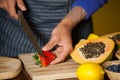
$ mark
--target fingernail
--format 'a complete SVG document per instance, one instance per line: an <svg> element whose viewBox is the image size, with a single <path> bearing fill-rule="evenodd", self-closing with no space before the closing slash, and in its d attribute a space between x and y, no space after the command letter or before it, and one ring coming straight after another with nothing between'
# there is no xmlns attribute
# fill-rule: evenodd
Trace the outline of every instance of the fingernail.
<svg viewBox="0 0 120 80"><path fill-rule="evenodd" d="M53 61L49 64L54 64L54 61Z"/></svg>
<svg viewBox="0 0 120 80"><path fill-rule="evenodd" d="M21 5L21 10L26 11L26 7L23 5L22 7Z"/></svg>
<svg viewBox="0 0 120 80"><path fill-rule="evenodd" d="M43 47L42 50L46 51L47 49L47 47Z"/></svg>
<svg viewBox="0 0 120 80"><path fill-rule="evenodd" d="M24 7L21 9L24 11L26 11L26 8Z"/></svg>

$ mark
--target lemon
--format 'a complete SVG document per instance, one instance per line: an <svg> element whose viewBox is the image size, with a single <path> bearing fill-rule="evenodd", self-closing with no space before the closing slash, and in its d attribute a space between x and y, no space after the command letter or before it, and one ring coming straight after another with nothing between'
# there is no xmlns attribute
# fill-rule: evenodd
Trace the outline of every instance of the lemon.
<svg viewBox="0 0 120 80"><path fill-rule="evenodd" d="M86 62L88 63L84 63L79 66L76 72L76 74L79 80L103 80L104 78L104 73L105 73L101 65L97 64L98 63Z"/></svg>
<svg viewBox="0 0 120 80"><path fill-rule="evenodd" d="M88 37L87 39L89 40L90 39L94 39L99 38L99 36L93 33L91 33Z"/></svg>

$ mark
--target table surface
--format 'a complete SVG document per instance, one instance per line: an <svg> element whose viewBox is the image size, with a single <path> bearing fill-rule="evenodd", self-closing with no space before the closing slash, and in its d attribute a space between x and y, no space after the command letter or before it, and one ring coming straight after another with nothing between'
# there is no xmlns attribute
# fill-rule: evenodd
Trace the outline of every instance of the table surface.
<svg viewBox="0 0 120 80"><path fill-rule="evenodd" d="M24 66L23 67L20 73L17 77L10 79L6 79L9 80L32 80L25 69ZM56 79L59 80L78 80L78 78L68 78L66 79ZM104 80L110 80L106 74L105 75ZM23 65L23 64L22 63L22 65Z"/></svg>
<svg viewBox="0 0 120 80"><path fill-rule="evenodd" d="M16 77L12 79L7 79L10 80L32 80L24 69L23 69L20 74ZM56 79L59 80L79 80L76 78L70 78L68 79Z"/></svg>
<svg viewBox="0 0 120 80"><path fill-rule="evenodd" d="M26 69L22 69L21 73L16 77L12 79L7 79L10 80L32 80L29 76L25 70ZM79 80L76 78L68 78L70 79L66 78L68 79L56 79L59 80ZM106 74L104 80L110 80L107 76Z"/></svg>

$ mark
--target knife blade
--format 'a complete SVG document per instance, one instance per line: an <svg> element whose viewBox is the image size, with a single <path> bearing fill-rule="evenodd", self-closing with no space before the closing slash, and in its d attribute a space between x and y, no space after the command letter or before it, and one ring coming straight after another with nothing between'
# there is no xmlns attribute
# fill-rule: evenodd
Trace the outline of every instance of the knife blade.
<svg viewBox="0 0 120 80"><path fill-rule="evenodd" d="M23 14L21 10L18 10L19 17L19 21L20 21L25 32L32 43L37 50L39 54L40 53L43 57L44 55L36 40L34 35L31 29L30 28L30 27L25 19L25 16L24 18Z"/></svg>

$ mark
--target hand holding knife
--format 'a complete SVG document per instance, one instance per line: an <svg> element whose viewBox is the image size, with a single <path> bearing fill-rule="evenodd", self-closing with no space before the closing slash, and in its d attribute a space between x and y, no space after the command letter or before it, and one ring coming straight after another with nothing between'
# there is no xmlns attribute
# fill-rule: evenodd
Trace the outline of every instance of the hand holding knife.
<svg viewBox="0 0 120 80"><path fill-rule="evenodd" d="M21 10L18 10L19 18L20 21L24 30L32 43L37 50L39 54L40 53L43 57L44 55L36 40L35 39L34 35L31 30L26 20L25 19Z"/></svg>
<svg viewBox="0 0 120 80"><path fill-rule="evenodd" d="M40 65L41 66L48 66L49 65L51 61L52 61L57 57L55 55L48 51L42 51L37 42L35 39L35 38L26 20L25 19L21 10L18 10L19 18L20 21L24 30L32 43L37 50L39 52L37 53L33 56L36 60L36 63Z"/></svg>

